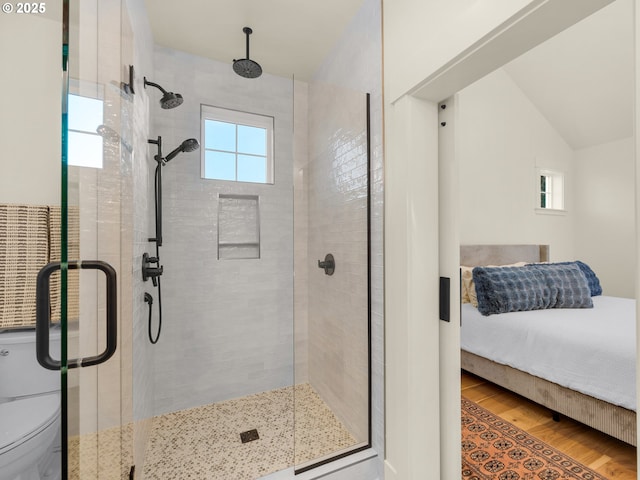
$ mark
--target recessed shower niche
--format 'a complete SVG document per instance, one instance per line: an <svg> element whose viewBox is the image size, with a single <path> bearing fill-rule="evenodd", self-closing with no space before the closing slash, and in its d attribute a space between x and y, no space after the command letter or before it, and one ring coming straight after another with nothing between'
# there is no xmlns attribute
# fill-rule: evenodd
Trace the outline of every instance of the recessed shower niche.
<svg viewBox="0 0 640 480"><path fill-rule="evenodd" d="M244 195L220 194L218 198L218 259L260 259L260 230L259 195Z"/></svg>

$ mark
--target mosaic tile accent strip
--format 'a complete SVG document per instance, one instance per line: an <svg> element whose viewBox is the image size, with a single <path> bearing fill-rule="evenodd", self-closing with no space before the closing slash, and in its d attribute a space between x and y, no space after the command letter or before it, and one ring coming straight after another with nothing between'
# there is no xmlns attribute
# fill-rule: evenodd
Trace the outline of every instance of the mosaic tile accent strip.
<svg viewBox="0 0 640 480"><path fill-rule="evenodd" d="M288 387L154 417L150 439L146 452L144 475L145 480L185 479L198 480L253 480L294 465L294 442L296 465L354 445L354 439L317 394L307 383L294 387ZM260 439L242 444L239 434L252 429L258 429ZM294 441L294 424L296 433Z"/></svg>

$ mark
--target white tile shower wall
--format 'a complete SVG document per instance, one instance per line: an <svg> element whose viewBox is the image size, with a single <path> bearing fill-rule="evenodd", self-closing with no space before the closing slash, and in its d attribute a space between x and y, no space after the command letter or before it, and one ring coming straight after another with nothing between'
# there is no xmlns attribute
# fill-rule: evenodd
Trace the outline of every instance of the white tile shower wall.
<svg viewBox="0 0 640 480"><path fill-rule="evenodd" d="M294 85L294 201L294 272L294 328L295 384L308 383L308 277L309 273L308 262L308 193L307 176L304 171L308 162L308 83L296 81Z"/></svg>
<svg viewBox="0 0 640 480"><path fill-rule="evenodd" d="M244 79L233 73L230 65L156 46L154 81L171 91L181 92L185 103L175 110L161 110L156 105L152 106L153 136L162 135L166 153L187 138L200 138L200 105L204 104L273 116L275 120L275 183L270 185L213 181L200 179L200 152L183 153L166 165L163 170L164 232L160 256L165 269L162 279L163 301L163 333L155 349L155 413L160 414L290 385L293 381L293 103L293 80L265 74L257 80ZM258 195L260 204L261 259L217 260L217 218L219 194Z"/></svg>
<svg viewBox="0 0 640 480"><path fill-rule="evenodd" d="M309 223L308 263L309 267L309 374L310 382L358 441L368 441L368 355L367 332L368 326L367 281L367 206L366 101L365 94L326 84L314 83L310 87L310 152L308 169ZM335 257L335 273L329 276L317 267L317 261L329 253Z"/></svg>
<svg viewBox="0 0 640 480"><path fill-rule="evenodd" d="M155 294L149 283L143 283L141 276L142 254L151 250L148 240L150 231L149 212L154 206L149 196L148 187L151 170L147 161L148 154L147 141L149 137L149 94L155 94L144 89L143 76L153 74L153 39L148 19L144 0L127 0L127 7L133 34L133 60L136 76L134 87L133 106L131 116L132 132L131 130L133 190L133 254L132 277L133 307L133 413L134 427L133 464L137 466L137 476L142 478L145 450L150 432L154 398L154 367L153 346L149 342L147 332L148 309L143 300L145 291Z"/></svg>
<svg viewBox="0 0 640 480"><path fill-rule="evenodd" d="M309 128L310 160L314 161L323 152L328 152L336 136L318 131L312 126L321 120L317 117L323 112L331 117L324 105L330 97L320 95L333 87L338 91L349 89L355 92L371 93L371 199L372 353L372 446L379 453L375 467L382 477L382 460L384 456L383 327L383 166L382 125L381 4L379 0L365 0L364 4L328 58L315 76L309 87ZM337 341L336 335L343 335L352 338L355 332L349 329L352 318L340 311L343 323L326 324L321 322L331 321L331 316L319 315L311 308L309 314L309 376L311 383L330 406L347 424L358 423L356 419L347 419L354 414L353 404L349 407L341 403L338 392L329 388L343 387L352 380L345 375L343 370L330 368L335 362L327 362L325 355L332 350L328 345L313 345L316 340L328 342ZM366 278L355 273L359 269L363 259L358 257L362 252L361 247L347 252L348 256L349 282L361 282L348 287L353 291L361 291ZM349 189L349 185L357 186L356 174L349 179L349 175L358 172L357 168L349 172L350 160L342 165L342 174L326 177L325 181L333 182L333 186ZM315 274L316 266L309 274L310 304L312 295L332 278ZM344 237L353 236L354 244L361 232L343 223L344 231L339 234ZM348 303L345 299L342 306L347 311L362 300L356 296ZM334 329L334 336L315 336L313 330ZM309 230L310 243L309 252L311 257L322 253L313 251L311 246L314 235ZM337 259L336 276L345 260ZM338 222L344 222L350 217L346 214L341 218L333 218ZM360 199L349 202L354 211ZM319 386L314 383L314 377L324 380ZM337 198L343 195L337 187L334 191ZM344 361L345 357L335 357L333 361ZM327 185L323 188L328 192L332 185ZM319 184L315 190L323 189ZM311 196L313 190L312 186L309 190ZM310 226L315 221L311 217ZM339 121L339 117L331 120Z"/></svg>

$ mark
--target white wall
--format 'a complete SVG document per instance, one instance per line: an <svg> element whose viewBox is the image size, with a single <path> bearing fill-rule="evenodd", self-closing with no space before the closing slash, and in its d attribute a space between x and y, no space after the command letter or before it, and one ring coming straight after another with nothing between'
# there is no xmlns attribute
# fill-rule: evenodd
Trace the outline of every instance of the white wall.
<svg viewBox="0 0 640 480"><path fill-rule="evenodd" d="M574 151L524 94L502 68L463 90L459 95L458 151L460 164L461 228L461 243L541 243L550 245L551 261L580 259L591 265L601 281L606 294L631 298L634 294L635 259L634 248L634 225L633 138L628 138ZM533 175L535 166L556 169L565 173L565 215L538 214L534 212L535 181Z"/></svg>
<svg viewBox="0 0 640 480"><path fill-rule="evenodd" d="M504 70L500 69L490 74L461 91L458 98L459 121L456 132L456 142L460 165L460 240L461 244L528 243L550 244L551 260L573 260L574 189L573 166L573 152L566 142L540 113ZM551 168L565 173L565 208L568 212L563 215L540 214L535 211L536 189L535 167Z"/></svg>
<svg viewBox="0 0 640 480"><path fill-rule="evenodd" d="M634 138L632 137L575 151L575 183L574 209L576 218L574 236L574 244L575 258L587 262L594 270L600 279L604 294L631 298L635 298L636 253L635 244L635 216L634 205L635 191L634 170L635 166L634 147Z"/></svg>
<svg viewBox="0 0 640 480"><path fill-rule="evenodd" d="M61 2L47 3L48 15L0 14L0 56L4 65L0 83L4 95L0 123L0 150L2 154L0 161L0 203L21 203L35 205L58 205L60 200L61 110L61 93L62 89L61 70L61 23L62 15Z"/></svg>

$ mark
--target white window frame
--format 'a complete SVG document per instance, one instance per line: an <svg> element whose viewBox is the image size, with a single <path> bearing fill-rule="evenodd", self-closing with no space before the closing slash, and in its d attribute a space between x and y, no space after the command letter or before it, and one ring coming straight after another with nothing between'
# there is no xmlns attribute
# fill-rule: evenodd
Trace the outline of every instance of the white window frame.
<svg viewBox="0 0 640 480"><path fill-rule="evenodd" d="M274 117L265 115L229 109L201 104L201 139L202 143L201 154L201 178L211 180L230 182L243 183L274 184L275 173L274 168ZM266 142L266 182L250 182L235 180L227 180L205 177L205 158L207 150L214 150L212 149L207 149L205 134L205 120L218 121L240 125L267 129ZM235 152L236 155L243 152ZM237 158L236 160L236 172L237 170Z"/></svg>
<svg viewBox="0 0 640 480"><path fill-rule="evenodd" d="M536 194L535 199L535 209L536 213L547 214L565 214L565 173L560 171L546 168L535 168L535 190ZM549 179L548 183L550 187L546 192L542 191L541 184L541 177L545 176ZM543 193L547 194L547 199L546 206L542 206L541 199Z"/></svg>

